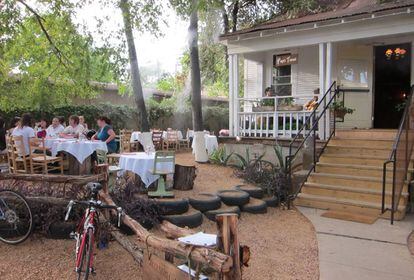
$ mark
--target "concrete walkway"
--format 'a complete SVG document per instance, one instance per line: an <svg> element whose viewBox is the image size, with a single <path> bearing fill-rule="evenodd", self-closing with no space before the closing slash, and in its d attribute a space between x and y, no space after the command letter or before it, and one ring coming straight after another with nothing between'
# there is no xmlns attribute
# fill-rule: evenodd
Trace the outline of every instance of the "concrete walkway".
<svg viewBox="0 0 414 280"><path fill-rule="evenodd" d="M320 280L390 280L414 280L414 258L407 249L407 237L414 228L414 215L407 216L404 221L396 222L391 226L388 220L381 219L377 220L374 224L370 225L327 218L320 216L325 211L311 208L297 207L313 224L317 233L317 237L319 246Z"/></svg>

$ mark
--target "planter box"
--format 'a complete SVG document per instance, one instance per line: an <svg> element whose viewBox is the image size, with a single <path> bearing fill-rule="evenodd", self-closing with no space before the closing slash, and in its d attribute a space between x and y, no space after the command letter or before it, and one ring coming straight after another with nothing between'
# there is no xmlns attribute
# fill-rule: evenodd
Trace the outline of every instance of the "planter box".
<svg viewBox="0 0 414 280"><path fill-rule="evenodd" d="M274 106L259 106L257 107L253 107L252 110L253 108L253 112L271 112L275 110Z"/></svg>
<svg viewBox="0 0 414 280"><path fill-rule="evenodd" d="M278 108L279 111L301 111L303 110L303 106L299 105L279 105Z"/></svg>

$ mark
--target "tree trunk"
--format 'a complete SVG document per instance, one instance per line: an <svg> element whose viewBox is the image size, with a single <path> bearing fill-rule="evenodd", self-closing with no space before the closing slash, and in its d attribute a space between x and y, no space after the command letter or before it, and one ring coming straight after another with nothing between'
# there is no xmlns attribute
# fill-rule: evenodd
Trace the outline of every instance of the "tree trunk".
<svg viewBox="0 0 414 280"><path fill-rule="evenodd" d="M193 189L194 183L194 181L196 177L196 168L193 164L192 166L188 166L176 164L175 166L174 181L173 188L175 189L184 191Z"/></svg>
<svg viewBox="0 0 414 280"><path fill-rule="evenodd" d="M136 51L133 34L133 30L131 21L130 16L130 10L128 0L120 0L120 7L122 11L124 26L125 34L127 42L129 57L131 72L131 77L132 87L135 98L136 105L139 113L140 118L139 121L140 127L143 132L149 132L149 126L147 113L144 99L143 90L141 82L140 73L138 65L138 61Z"/></svg>
<svg viewBox="0 0 414 280"><path fill-rule="evenodd" d="M221 10L223 22L223 26L224 34L226 34L229 32L230 28L229 23L229 19L226 8L224 0L222 0L221 3ZM227 70L229 66L228 62L229 60L228 49L227 45L224 45L225 51L225 62Z"/></svg>
<svg viewBox="0 0 414 280"><path fill-rule="evenodd" d="M239 1L236 1L234 4L232 12L232 32L238 31L237 30L238 15L239 9Z"/></svg>
<svg viewBox="0 0 414 280"><path fill-rule="evenodd" d="M192 0L192 11L190 17L190 23L188 31L189 33L189 49L190 53L191 73L192 100L192 105L193 127L194 131L203 131L202 112L201 89L201 79L199 58L198 39L198 0Z"/></svg>

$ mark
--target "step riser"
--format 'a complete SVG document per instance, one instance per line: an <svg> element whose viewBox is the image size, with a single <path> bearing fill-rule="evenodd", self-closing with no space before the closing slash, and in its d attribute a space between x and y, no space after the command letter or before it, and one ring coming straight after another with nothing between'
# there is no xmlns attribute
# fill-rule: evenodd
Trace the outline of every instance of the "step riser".
<svg viewBox="0 0 414 280"><path fill-rule="evenodd" d="M329 143L330 143L337 146L347 146L360 147L358 148L365 147L373 147L386 148L391 149L393 144L393 141L378 141L362 140L338 139L331 139Z"/></svg>
<svg viewBox="0 0 414 280"><path fill-rule="evenodd" d="M394 140L397 132L394 130L387 131L385 130L380 131L366 130L355 130L351 131L343 130L337 130L336 133L336 137L344 139L354 138L353 139L359 138L357 139L387 139Z"/></svg>
<svg viewBox="0 0 414 280"><path fill-rule="evenodd" d="M349 212L365 215L380 215L381 213L380 209L362 207L358 206L339 203L337 203L315 200L301 198L300 196L296 198L294 205L321 209L325 209ZM396 211L394 218L396 220L402 220L406 214L401 211ZM390 214L388 210L382 218L389 218Z"/></svg>
<svg viewBox="0 0 414 280"><path fill-rule="evenodd" d="M317 176L311 174L309 178L308 182L311 182L336 186L345 186L364 189L378 190L382 190L382 182L370 181L361 180L353 179L348 179L331 177ZM392 184L387 182L386 186L387 190L392 188Z"/></svg>
<svg viewBox="0 0 414 280"><path fill-rule="evenodd" d="M336 190L321 188L314 186L309 186L305 185L302 189L303 193L322 196L335 198L340 199L349 199L363 201L367 202L380 203L382 202L382 194L371 194L355 192L342 190ZM407 201L407 196L402 196L400 200L400 205L404 205ZM385 200L386 204L390 204L392 199L391 195L386 195Z"/></svg>
<svg viewBox="0 0 414 280"><path fill-rule="evenodd" d="M353 168L339 167L317 166L316 171L318 173L329 173L333 174L350 175L359 176L374 177L383 179L382 178L383 174L383 170L377 170L359 169ZM390 171L387 171L387 178L391 178L392 174L392 170L388 170Z"/></svg>
<svg viewBox="0 0 414 280"><path fill-rule="evenodd" d="M338 147L334 147L328 146L326 150L326 154L349 154L350 156L355 155L374 156L389 157L391 153L391 149L389 150L378 150L366 149L362 148L354 149Z"/></svg>
<svg viewBox="0 0 414 280"><path fill-rule="evenodd" d="M380 166L382 167L385 161L385 159L368 159L362 158L342 157L331 157L322 155L319 162L326 163L346 164L363 165L376 166Z"/></svg>

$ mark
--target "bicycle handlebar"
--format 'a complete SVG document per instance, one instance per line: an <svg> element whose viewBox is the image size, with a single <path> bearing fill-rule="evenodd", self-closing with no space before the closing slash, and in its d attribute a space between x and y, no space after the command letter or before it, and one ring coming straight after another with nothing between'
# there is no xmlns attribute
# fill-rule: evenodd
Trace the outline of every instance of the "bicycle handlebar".
<svg viewBox="0 0 414 280"><path fill-rule="evenodd" d="M80 201L70 200L70 201L67 207L67 212L65 216L65 221L67 221L74 205L78 204L83 205L90 207L94 207L98 209L112 209L117 211L118 225L119 228L120 226L121 219L123 212L123 211L121 207L114 206L112 205L106 205L101 203L103 202L99 201L93 201L95 200L86 201Z"/></svg>

